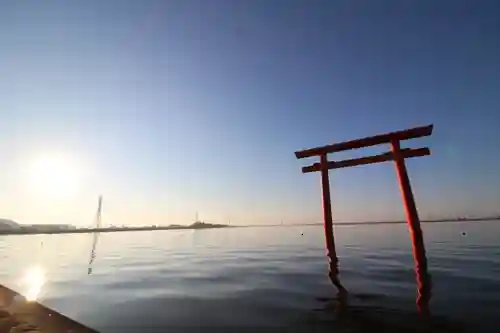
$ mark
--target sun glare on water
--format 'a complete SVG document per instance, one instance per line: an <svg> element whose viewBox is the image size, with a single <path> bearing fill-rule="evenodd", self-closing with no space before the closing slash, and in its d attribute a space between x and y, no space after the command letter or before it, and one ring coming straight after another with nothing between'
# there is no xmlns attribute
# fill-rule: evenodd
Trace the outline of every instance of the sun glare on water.
<svg viewBox="0 0 500 333"><path fill-rule="evenodd" d="M25 297L27 301L35 301L39 296L42 288L45 282L45 274L41 267L36 266L29 269L23 277L21 283L23 287Z"/></svg>
<svg viewBox="0 0 500 333"><path fill-rule="evenodd" d="M46 153L39 156L32 161L29 166L29 174L28 179L31 192L38 197L57 199L72 197L78 192L81 184L81 169L75 161L69 156L62 154L50 154Z"/></svg>

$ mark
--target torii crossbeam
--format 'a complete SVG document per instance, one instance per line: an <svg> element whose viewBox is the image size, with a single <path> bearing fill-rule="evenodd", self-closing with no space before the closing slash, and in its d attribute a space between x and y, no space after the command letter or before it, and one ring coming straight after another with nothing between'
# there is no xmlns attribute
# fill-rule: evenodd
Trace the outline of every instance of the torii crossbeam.
<svg viewBox="0 0 500 333"><path fill-rule="evenodd" d="M433 130L433 125L428 125L364 138L295 152L297 159L319 156L320 162L302 168L302 173L320 172L322 183L322 196L327 255L329 259L329 277L341 294L346 292L339 279L338 262L334 240L329 178L328 170L368 164L394 161L405 208L406 216L411 236L413 253L418 289L417 304L420 311L428 312L428 305L431 295L431 283L427 268L427 262L424 242L420 222L405 163L405 158L419 157L430 155L430 150L426 148L401 148L400 142L405 140L430 136ZM373 146L381 144L391 144L391 151L382 154L359 158L339 161L328 161L327 154L332 153Z"/></svg>

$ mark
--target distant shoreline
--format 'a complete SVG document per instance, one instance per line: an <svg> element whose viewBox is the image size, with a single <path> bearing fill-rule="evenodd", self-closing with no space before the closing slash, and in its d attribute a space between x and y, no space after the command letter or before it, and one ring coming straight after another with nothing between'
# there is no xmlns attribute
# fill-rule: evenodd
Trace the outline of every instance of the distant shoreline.
<svg viewBox="0 0 500 333"><path fill-rule="evenodd" d="M201 223L184 226L180 225L160 226L132 227L117 227L95 228L91 228L43 230L0 230L0 236L17 235L29 235L52 234L70 234L93 233L125 232L130 231L181 230L199 230L208 229L231 228L265 227L279 227L302 226L319 226L324 224L321 222L314 223L292 224L286 224L260 225L256 224L252 225L229 225L217 224ZM420 221L423 223L444 223L477 222L484 222L496 220L500 220L500 217L492 217L490 218L449 219L429 220ZM374 221L372 222L334 222L335 227L336 226L369 225L396 224L406 224L406 221Z"/></svg>
<svg viewBox="0 0 500 333"><path fill-rule="evenodd" d="M500 220L500 217L486 217L488 218L484 218L452 219L427 220L422 220L421 223L449 223L470 222L476 221L480 222L484 222L496 220ZM408 222L406 221L392 221L386 222L380 221L377 221L373 222L354 222L336 223L333 224L337 225L343 224L347 225L368 224L405 224Z"/></svg>
<svg viewBox="0 0 500 333"><path fill-rule="evenodd" d="M429 220L422 220L421 223L449 223L472 222L486 222L491 221L500 220L500 217L487 217L485 218L480 218L458 219L451 219ZM374 221L370 222L364 221L366 222L334 222L333 225L338 226L363 225L370 225L393 224L407 224L407 221ZM243 227L271 227L284 226L282 227L291 226L316 226L323 225L323 222L317 222L313 223L291 224L284 224L262 225L247 225Z"/></svg>
<svg viewBox="0 0 500 333"><path fill-rule="evenodd" d="M129 227L122 227L88 228L62 229L38 230L30 228L31 229L5 230L0 230L0 236L13 235L28 235L51 234L67 234L90 233L101 233L116 232L139 231L171 230L198 230L209 229L226 228L231 226L227 225L198 222L187 226L178 225L162 226Z"/></svg>

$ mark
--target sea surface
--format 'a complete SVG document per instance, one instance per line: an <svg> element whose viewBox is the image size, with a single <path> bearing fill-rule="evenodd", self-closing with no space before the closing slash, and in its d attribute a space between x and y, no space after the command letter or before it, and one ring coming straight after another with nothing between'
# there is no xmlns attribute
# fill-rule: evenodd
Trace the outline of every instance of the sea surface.
<svg viewBox="0 0 500 333"><path fill-rule="evenodd" d="M93 235L56 235L3 236L0 240L0 282L24 294L28 294L64 314L102 332L173 332L198 331L202 328L231 328L235 331L260 331L266 328L270 331L317 332L372 332L380 327L387 332L413 331L422 323L415 306L416 287L409 234L405 224L335 226L335 235L340 262L341 280L350 293L348 314L336 312L335 290L328 280L323 230L320 226L293 226L108 233L100 235L90 276L88 270ZM429 267L433 282L433 296L431 303L434 325L440 325L439 332L453 331L496 332L500 313L500 221L475 222L468 222L423 224Z"/></svg>

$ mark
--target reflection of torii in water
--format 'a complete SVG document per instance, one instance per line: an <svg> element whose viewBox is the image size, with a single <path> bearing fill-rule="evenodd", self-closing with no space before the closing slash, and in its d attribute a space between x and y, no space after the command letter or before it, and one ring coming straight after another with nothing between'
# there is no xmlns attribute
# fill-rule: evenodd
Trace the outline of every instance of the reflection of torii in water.
<svg viewBox="0 0 500 333"><path fill-rule="evenodd" d="M95 259L95 252L99 234L99 232L94 232L93 235L93 242L92 246L91 253L88 265L88 275L92 275L92 264ZM102 196L99 196L98 203L98 207L96 215L96 223L95 228L100 228L102 219L101 220L102 212Z"/></svg>

